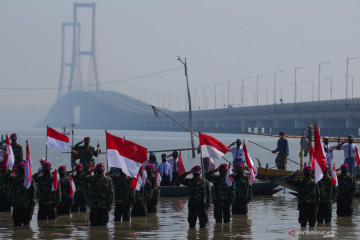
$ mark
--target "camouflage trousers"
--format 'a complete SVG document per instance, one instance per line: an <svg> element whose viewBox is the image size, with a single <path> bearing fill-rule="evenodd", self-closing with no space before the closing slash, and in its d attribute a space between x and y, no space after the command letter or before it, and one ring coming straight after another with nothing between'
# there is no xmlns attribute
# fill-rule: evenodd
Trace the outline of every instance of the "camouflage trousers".
<svg viewBox="0 0 360 240"><path fill-rule="evenodd" d="M194 207L188 208L188 219L189 227L191 228L195 228L197 220L199 217L200 227L201 228L205 227L208 221L208 217L207 210L202 206L197 206L199 207Z"/></svg>
<svg viewBox="0 0 360 240"><path fill-rule="evenodd" d="M40 220L52 220L56 219L57 215L57 213L56 208L52 205L48 205L40 204L39 202L39 206L37 219Z"/></svg>
<svg viewBox="0 0 360 240"><path fill-rule="evenodd" d="M114 219L114 221L121 221L121 216L123 221L129 221L130 219L130 211L129 204L115 204Z"/></svg>
<svg viewBox="0 0 360 240"><path fill-rule="evenodd" d="M147 214L147 205L145 202L144 206L140 206L142 205L138 202L135 202L131 212L131 216L146 216Z"/></svg>
<svg viewBox="0 0 360 240"><path fill-rule="evenodd" d="M277 167L277 169L282 170L286 170L287 166L287 156L284 156L279 154L276 158L275 161L275 163Z"/></svg>
<svg viewBox="0 0 360 240"><path fill-rule="evenodd" d="M11 201L8 200L6 196L1 195L0 198L0 212L10 212L11 208Z"/></svg>
<svg viewBox="0 0 360 240"><path fill-rule="evenodd" d="M314 203L310 203L308 204L304 204L301 206L299 206L299 216L298 220L301 225L301 227L306 227L308 221L310 227L314 227L316 222L316 218L315 205Z"/></svg>
<svg viewBox="0 0 360 240"><path fill-rule="evenodd" d="M229 223L230 221L230 206L221 206L221 207L214 205L214 217L216 221L216 223L220 223L224 222L225 223Z"/></svg>
<svg viewBox="0 0 360 240"><path fill-rule="evenodd" d="M60 215L65 215L70 214L70 211L71 205L69 201L62 201L58 207L57 208L57 214Z"/></svg>
<svg viewBox="0 0 360 240"><path fill-rule="evenodd" d="M332 214L332 206L328 203L330 202L323 202L325 203L320 203L318 210L317 218L317 222L321 224L325 221L325 223L329 223L331 222Z"/></svg>
<svg viewBox="0 0 360 240"><path fill-rule="evenodd" d="M13 216L14 226L28 226L30 221L32 218L32 211L30 207L26 208L22 207L13 207Z"/></svg>
<svg viewBox="0 0 360 240"><path fill-rule="evenodd" d="M147 211L148 213L152 213L156 212L157 208L158 200L154 198L151 198L147 205Z"/></svg>
<svg viewBox="0 0 360 240"><path fill-rule="evenodd" d="M246 197L242 197L236 196L234 202L232 206L232 212L233 216L235 214L246 215L248 212L248 201Z"/></svg>
<svg viewBox="0 0 360 240"><path fill-rule="evenodd" d="M109 218L109 214L107 209L105 208L99 208L91 207L90 211L90 215L89 217L90 221L90 225L93 226L100 226L107 225Z"/></svg>
<svg viewBox="0 0 360 240"><path fill-rule="evenodd" d="M337 201L337 214L339 217L350 216L352 215L353 211L352 204L352 200L350 199L342 198L338 198Z"/></svg>
<svg viewBox="0 0 360 240"><path fill-rule="evenodd" d="M85 194L80 195L79 193L78 196L75 192L74 203L71 209L71 212L86 212L86 205L87 201L86 196Z"/></svg>

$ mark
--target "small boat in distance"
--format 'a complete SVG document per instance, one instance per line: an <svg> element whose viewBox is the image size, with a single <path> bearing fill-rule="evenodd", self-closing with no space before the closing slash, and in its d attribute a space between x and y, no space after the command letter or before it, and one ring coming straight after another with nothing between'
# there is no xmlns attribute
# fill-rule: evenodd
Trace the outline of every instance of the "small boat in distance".
<svg viewBox="0 0 360 240"><path fill-rule="evenodd" d="M62 134L66 135L70 135L70 131L67 131L65 126L64 125Z"/></svg>

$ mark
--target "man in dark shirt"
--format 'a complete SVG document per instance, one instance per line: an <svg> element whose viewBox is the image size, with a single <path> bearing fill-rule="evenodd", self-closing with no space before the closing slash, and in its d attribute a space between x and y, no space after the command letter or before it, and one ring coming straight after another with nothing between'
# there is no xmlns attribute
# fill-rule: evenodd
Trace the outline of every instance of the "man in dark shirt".
<svg viewBox="0 0 360 240"><path fill-rule="evenodd" d="M11 141L11 145L13 152L15 160L13 165L15 169L15 167L21 162L24 162L23 157L23 149L21 145L17 143L17 135L16 133L12 133L10 137Z"/></svg>
<svg viewBox="0 0 360 240"><path fill-rule="evenodd" d="M277 148L273 151L271 152L275 153L278 152L278 156L276 157L275 162L276 165L279 170L286 170L287 162L287 158L289 154L288 143L286 139L284 137L284 132L280 132L279 135L280 138L277 143Z"/></svg>

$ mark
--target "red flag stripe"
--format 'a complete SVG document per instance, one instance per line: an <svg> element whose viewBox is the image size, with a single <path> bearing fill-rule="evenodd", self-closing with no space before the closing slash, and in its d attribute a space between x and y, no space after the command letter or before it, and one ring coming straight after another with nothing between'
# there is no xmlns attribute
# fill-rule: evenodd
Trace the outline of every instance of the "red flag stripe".
<svg viewBox="0 0 360 240"><path fill-rule="evenodd" d="M215 138L209 135L205 134L199 132L200 144L201 145L209 145L215 148L221 152L225 154L229 151L229 148L225 145Z"/></svg>
<svg viewBox="0 0 360 240"><path fill-rule="evenodd" d="M61 141L66 142L67 142L68 144L69 140L68 136L65 135L47 126L47 136Z"/></svg>

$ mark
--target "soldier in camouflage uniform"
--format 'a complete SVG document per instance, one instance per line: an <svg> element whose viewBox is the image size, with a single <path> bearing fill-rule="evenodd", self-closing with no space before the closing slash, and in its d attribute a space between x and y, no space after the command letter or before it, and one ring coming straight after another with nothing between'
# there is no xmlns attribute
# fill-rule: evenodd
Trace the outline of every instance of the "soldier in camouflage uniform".
<svg viewBox="0 0 360 240"><path fill-rule="evenodd" d="M132 178L126 175L122 170L123 169L113 168L110 172L111 174L111 172L119 170L121 174L112 174L111 177L114 185L115 193L115 202L114 221L121 221L121 216L123 221L129 221L130 217L130 208L132 207L134 200L134 191L130 187L132 179Z"/></svg>
<svg viewBox="0 0 360 240"><path fill-rule="evenodd" d="M94 162L93 156L97 156L97 152L94 147L90 146L90 137L85 137L84 140L78 143L73 147L73 151L77 152L80 159L80 163L84 164L83 165L83 171L86 173L88 173L90 168L91 163L94 167L95 163L95 160ZM82 146L79 145L83 143L85 144ZM101 151L99 148L99 155ZM100 147L99 144L98 147Z"/></svg>
<svg viewBox="0 0 360 240"><path fill-rule="evenodd" d="M213 183L214 191L213 197L214 211L214 217L217 223L222 223L222 222L226 223L230 222L230 208L233 202L234 197L233 190L232 186L229 187L226 182L226 176L228 168L226 164L222 164L216 169L212 170L205 174L205 177L208 181ZM213 175L219 170L220 175Z"/></svg>
<svg viewBox="0 0 360 240"><path fill-rule="evenodd" d="M53 178L53 174L51 174L51 163L46 161L43 165L43 174L41 177L34 173L35 182L37 183L38 187L39 206L38 213L38 220L52 220L57 217L57 213L56 209L59 205L61 201L61 186L56 190L52 191Z"/></svg>
<svg viewBox="0 0 360 240"><path fill-rule="evenodd" d="M104 171L104 163L100 163L96 165L95 172L95 176L87 176L87 180L90 184L90 195L91 193L90 202L90 220L91 226L95 226L106 225L109 219L109 214L113 201L113 190L114 186L110 177L105 176Z"/></svg>
<svg viewBox="0 0 360 240"><path fill-rule="evenodd" d="M180 183L188 187L189 191L188 212L188 220L190 228L195 228L197 219L198 217L200 224L200 228L204 228L208 221L207 209L209 208L210 204L210 188L208 182L200 176L201 170L201 166L194 166L191 170L182 174L178 178ZM194 178L189 179L185 177L188 175L192 173ZM206 193L205 190L205 185L206 187Z"/></svg>
<svg viewBox="0 0 360 240"><path fill-rule="evenodd" d="M302 227L306 227L308 221L310 227L314 227L316 220L316 215L318 208L320 197L320 192L318 186L312 178L311 173L311 166L307 166L303 168L304 178L301 180L290 179L288 181L297 186L298 196L298 202L299 216L298 220Z"/></svg>
<svg viewBox="0 0 360 240"><path fill-rule="evenodd" d="M140 190L139 191L135 190L135 200L132 208L131 215L134 216L146 216L147 214L147 205L149 202L151 198L153 190L152 184L147 180L145 180L145 183L141 184ZM142 166L139 171L140 171L140 176L138 177L142 177Z"/></svg>
<svg viewBox="0 0 360 240"><path fill-rule="evenodd" d="M10 137L11 141L11 145L15 159L13 167L17 166L18 163L23 162L24 162L23 157L23 149L21 145L17 143L17 135L16 133L12 133Z"/></svg>
<svg viewBox="0 0 360 240"><path fill-rule="evenodd" d="M352 181L352 176L348 171L348 164L344 164L342 165L341 166L341 173L338 178L338 185L337 206L337 215L340 217L347 216L351 216L353 211L352 206L352 202L354 197L355 191L355 184L353 180Z"/></svg>
<svg viewBox="0 0 360 240"><path fill-rule="evenodd" d="M2 164L0 167L0 212L10 212L11 208L11 198L12 200L11 194L9 190L11 185L11 181L10 179L11 175L11 171L9 169L9 165L7 164Z"/></svg>
<svg viewBox="0 0 360 240"><path fill-rule="evenodd" d="M61 197L61 202L59 206L57 208L57 214L60 215L65 215L70 214L70 210L72 205L73 205L73 198L69 196L70 190L70 180L66 172L66 166L61 166L58 168L58 172L60 177Z"/></svg>
<svg viewBox="0 0 360 240"><path fill-rule="evenodd" d="M324 220L325 222L326 223L330 223L332 215L332 207L333 201L334 203L336 199L337 187L333 185L332 184L332 178L329 174L329 166L327 163L325 169L323 178L318 182L318 184L320 192L320 202L318 210L317 218L318 224L322 224Z"/></svg>
<svg viewBox="0 0 360 240"><path fill-rule="evenodd" d="M159 195L160 193L158 188L156 188L155 183L155 176L153 172L154 165L153 164L149 164L145 167L147 174L147 180L151 183L152 189L152 194L149 201L147 205L147 211L148 213L152 213L156 212L159 199Z"/></svg>
<svg viewBox="0 0 360 240"><path fill-rule="evenodd" d="M34 182L32 181L28 189L24 187L25 171L25 163L22 162L17 165L17 175L12 177L12 185L11 190L13 197L13 214L14 226L24 226L29 225L29 223L32 218L33 213L35 204L35 195Z"/></svg>
<svg viewBox="0 0 360 240"><path fill-rule="evenodd" d="M249 178L247 174L245 174L244 166L243 163L238 163L236 166L237 172L236 174L232 174L232 178L235 185L235 199L232 208L232 214L239 214L246 215L248 212L248 204L252 199L252 185L249 184Z"/></svg>
<svg viewBox="0 0 360 240"><path fill-rule="evenodd" d="M76 173L77 174L73 174L73 179L76 189L74 196L74 203L71 209L71 212L86 212L87 196L88 189L89 189L87 180L86 179L87 174L83 172L83 164L79 163L80 164L77 164L75 169Z"/></svg>

